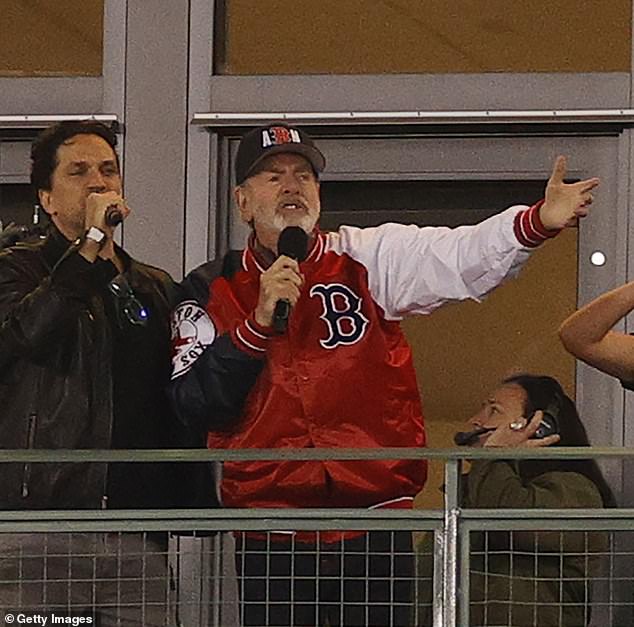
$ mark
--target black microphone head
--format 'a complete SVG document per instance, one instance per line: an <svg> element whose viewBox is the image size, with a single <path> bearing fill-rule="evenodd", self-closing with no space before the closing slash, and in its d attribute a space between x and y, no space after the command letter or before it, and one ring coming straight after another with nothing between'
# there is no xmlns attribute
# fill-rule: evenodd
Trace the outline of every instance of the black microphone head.
<svg viewBox="0 0 634 627"><path fill-rule="evenodd" d="M454 436L454 443L458 446L463 446L467 445L473 441L474 441L476 436L474 436L473 432L457 432Z"/></svg>
<svg viewBox="0 0 634 627"><path fill-rule="evenodd" d="M108 207L106 211L105 217L105 221L107 225L111 227L115 227L119 225L123 220L123 215L121 211L116 207Z"/></svg>
<svg viewBox="0 0 634 627"><path fill-rule="evenodd" d="M466 446L471 444L475 442L480 436L484 434L495 430L495 427L489 428L485 427L481 427L472 431L466 432L459 432L454 435L454 443L458 446Z"/></svg>
<svg viewBox="0 0 634 627"><path fill-rule="evenodd" d="M304 230L297 226L290 226L283 229L278 240L278 256L284 255L294 259L300 262L304 261L307 255L308 241L308 236Z"/></svg>

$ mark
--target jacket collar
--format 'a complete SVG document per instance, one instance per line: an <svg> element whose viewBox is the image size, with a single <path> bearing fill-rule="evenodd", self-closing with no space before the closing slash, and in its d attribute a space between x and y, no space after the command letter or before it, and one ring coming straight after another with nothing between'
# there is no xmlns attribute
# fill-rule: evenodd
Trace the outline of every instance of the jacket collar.
<svg viewBox="0 0 634 627"><path fill-rule="evenodd" d="M42 248L45 259L49 267L54 267L55 265L72 244L51 222L47 229L46 236Z"/></svg>
<svg viewBox="0 0 634 627"><path fill-rule="evenodd" d="M242 257L242 268L247 272L253 272L262 273L270 266L272 262L264 259L260 252L257 249L257 243L253 232L249 238L247 247L244 249ZM314 228L311 246L305 261L301 262L301 267L308 270L317 265L324 255L326 235L316 228Z"/></svg>

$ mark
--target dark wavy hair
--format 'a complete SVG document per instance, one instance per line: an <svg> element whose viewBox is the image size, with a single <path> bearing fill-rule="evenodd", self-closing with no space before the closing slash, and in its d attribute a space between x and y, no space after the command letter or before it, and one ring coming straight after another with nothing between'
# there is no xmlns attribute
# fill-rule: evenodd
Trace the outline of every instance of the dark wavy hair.
<svg viewBox="0 0 634 627"><path fill-rule="evenodd" d="M549 376L526 374L520 374L505 379L502 384L512 384L520 386L527 394L523 415L530 419L537 410L555 409L559 426L560 441L553 446L574 447L591 446L584 426L580 418L575 404L566 394L557 380ZM520 464L520 473L526 479L531 479L546 472L557 471L565 471L576 472L585 476L595 484L601 495L605 507L616 507L616 501L612 492L595 460L591 459L575 459L573 460L523 460Z"/></svg>
<svg viewBox="0 0 634 627"><path fill-rule="evenodd" d="M84 121L65 121L52 125L39 134L31 148L31 183L37 196L39 190L51 190L52 176L58 164L57 153L59 147L70 139L78 135L96 135L105 140L113 149L118 169L120 164L116 149L117 139L116 135L108 126L96 121L88 120Z"/></svg>

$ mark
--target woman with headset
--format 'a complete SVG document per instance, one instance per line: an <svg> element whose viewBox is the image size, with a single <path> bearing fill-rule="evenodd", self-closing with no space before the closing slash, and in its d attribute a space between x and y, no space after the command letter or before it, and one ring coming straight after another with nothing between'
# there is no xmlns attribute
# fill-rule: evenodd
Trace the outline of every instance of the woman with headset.
<svg viewBox="0 0 634 627"><path fill-rule="evenodd" d="M500 625L552 627L582 627L589 623L590 598L589 569L594 566L598 554L608 546L604 534L583 532L537 531L495 532L471 533L470 595L470 625ZM493 460L474 460L468 473L462 476L462 503L464 507L493 509L512 508L533 509L614 507L614 497L594 460ZM522 374L505 379L484 401L480 410L469 421L472 431L456 434L456 444L481 447L590 446L588 438L575 406L557 381L551 377ZM418 570L419 582L415 626L431 625L431 588L428 577L432 571L432 539L427 535L419 549Z"/></svg>

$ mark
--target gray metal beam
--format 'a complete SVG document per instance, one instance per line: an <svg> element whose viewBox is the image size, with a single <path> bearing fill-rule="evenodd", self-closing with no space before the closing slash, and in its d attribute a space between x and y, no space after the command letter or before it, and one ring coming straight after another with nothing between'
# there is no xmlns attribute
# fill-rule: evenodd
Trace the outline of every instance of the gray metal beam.
<svg viewBox="0 0 634 627"><path fill-rule="evenodd" d="M192 123L215 129L255 126L272 121L281 120L297 124L348 126L389 125L420 125L527 124L595 124L626 125L634 123L634 109L576 109L540 110L464 110L460 111L440 110L427 111L423 110L403 111L388 110L382 111L323 111L317 112L295 111L259 112L204 112L193 114Z"/></svg>

